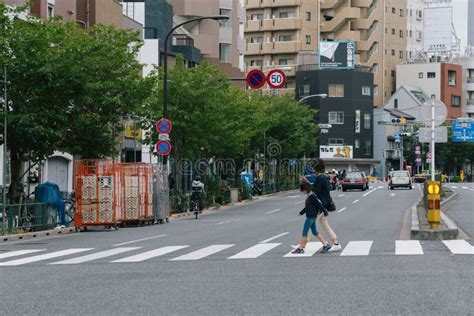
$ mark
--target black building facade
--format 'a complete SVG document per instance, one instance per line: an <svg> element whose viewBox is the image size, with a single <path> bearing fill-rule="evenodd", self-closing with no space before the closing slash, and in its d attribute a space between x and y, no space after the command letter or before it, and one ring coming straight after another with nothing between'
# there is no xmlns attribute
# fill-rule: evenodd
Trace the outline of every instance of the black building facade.
<svg viewBox="0 0 474 316"><path fill-rule="evenodd" d="M303 102L318 110L315 120L320 124L330 124L332 128L321 128L315 146L314 156L323 158L328 168L365 171L369 175L372 171L372 166L376 163L373 158L374 132L373 123L374 119L373 105L373 73L356 70L319 70L311 66L301 66L296 75L296 92L298 100L305 98ZM315 97L319 94L326 94L327 98Z"/></svg>

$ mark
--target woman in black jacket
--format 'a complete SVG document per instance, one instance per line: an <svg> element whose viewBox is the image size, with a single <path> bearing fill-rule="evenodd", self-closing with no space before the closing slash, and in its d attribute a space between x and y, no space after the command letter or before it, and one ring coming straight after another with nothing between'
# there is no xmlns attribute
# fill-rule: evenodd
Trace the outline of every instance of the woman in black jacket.
<svg viewBox="0 0 474 316"><path fill-rule="evenodd" d="M324 173L325 169L325 165L323 160L319 158L315 158L308 163L315 171L317 175L315 182L313 184L313 191L318 197L321 201L323 205L327 210L331 210L332 199L330 193L330 185L328 177ZM317 216L317 221L333 241L333 245L329 251L336 251L341 250L341 246L337 238L337 236L329 225L327 218L327 213L322 213Z"/></svg>

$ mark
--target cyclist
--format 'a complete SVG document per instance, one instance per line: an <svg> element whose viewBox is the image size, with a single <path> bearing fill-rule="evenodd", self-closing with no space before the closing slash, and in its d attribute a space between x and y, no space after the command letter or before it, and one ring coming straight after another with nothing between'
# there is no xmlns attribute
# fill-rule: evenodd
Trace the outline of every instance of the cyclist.
<svg viewBox="0 0 474 316"><path fill-rule="evenodd" d="M195 179L192 183L192 188L191 201L194 202L198 203L199 207L199 210L201 213L204 207L204 201L205 187L204 183L201 182L201 177L197 175Z"/></svg>

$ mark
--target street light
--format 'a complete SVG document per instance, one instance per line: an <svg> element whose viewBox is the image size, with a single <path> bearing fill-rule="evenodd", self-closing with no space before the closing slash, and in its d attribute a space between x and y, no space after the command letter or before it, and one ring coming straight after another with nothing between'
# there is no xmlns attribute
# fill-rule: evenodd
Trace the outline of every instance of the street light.
<svg viewBox="0 0 474 316"><path fill-rule="evenodd" d="M299 98L299 102L303 101L310 98L317 97L323 98L323 99L328 97L328 95L326 94L316 94L312 95L306 96L300 99Z"/></svg>
<svg viewBox="0 0 474 316"><path fill-rule="evenodd" d="M164 83L163 89L164 87L163 96L163 117L168 119L168 59L168 42L170 37L175 30L187 24L207 19L211 19L217 21L224 20L228 20L230 16L220 15L215 15L217 16L212 16L196 18L189 20L179 24L171 29L167 34L165 38L164 49L164 80L163 85Z"/></svg>

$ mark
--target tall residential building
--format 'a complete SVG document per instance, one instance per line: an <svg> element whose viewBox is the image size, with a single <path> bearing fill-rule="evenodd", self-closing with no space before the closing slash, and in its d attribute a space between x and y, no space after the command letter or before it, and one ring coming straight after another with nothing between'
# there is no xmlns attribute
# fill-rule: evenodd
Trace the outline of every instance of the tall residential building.
<svg viewBox="0 0 474 316"><path fill-rule="evenodd" d="M318 45L318 6L319 0L245 0L246 15L245 34L246 45L245 64L246 72L257 68L267 73L273 69L284 69L287 76L287 82L282 92L294 92L295 84L296 67L298 63L298 52L316 52ZM313 63L317 63L315 58Z"/></svg>
<svg viewBox="0 0 474 316"><path fill-rule="evenodd" d="M468 45L472 47L474 47L474 1L470 0L469 2L468 0L468 12L467 17L468 15Z"/></svg>
<svg viewBox="0 0 474 316"><path fill-rule="evenodd" d="M174 23L177 24L197 17L201 17L223 15L229 16L230 20L218 22L208 19L193 23L188 24L182 27L182 31L194 40L194 45L201 51L202 59L214 64L230 78L243 78L242 66L240 62L244 53L244 42L240 32L240 28L245 18L243 9L239 1L225 0L167 0L173 6L174 14Z"/></svg>
<svg viewBox="0 0 474 316"><path fill-rule="evenodd" d="M463 116L474 117L474 56L470 56L462 59L461 61L463 69L463 75L462 77L464 81L463 84L462 100Z"/></svg>
<svg viewBox="0 0 474 316"><path fill-rule="evenodd" d="M247 44L247 51L245 59L247 71L257 67L267 71L271 68L283 67L289 64L293 66L297 64L308 63L304 58L297 58L299 51L317 51L319 40L333 41L342 40L350 40L356 42L356 54L355 59L356 67L364 69L374 74L374 106L382 106L384 102L395 90L395 66L405 60L407 43L406 33L407 25L407 0L250 0L246 0L247 20L245 33ZM289 72L289 82L287 88L294 88L294 72ZM317 58L313 58L313 63L317 64Z"/></svg>
<svg viewBox="0 0 474 316"><path fill-rule="evenodd" d="M423 22L424 14L424 8L425 6L423 0L407 0L407 27L406 31L407 43L407 47L406 60L411 62L418 58L422 58L423 50L423 40L424 20Z"/></svg>

